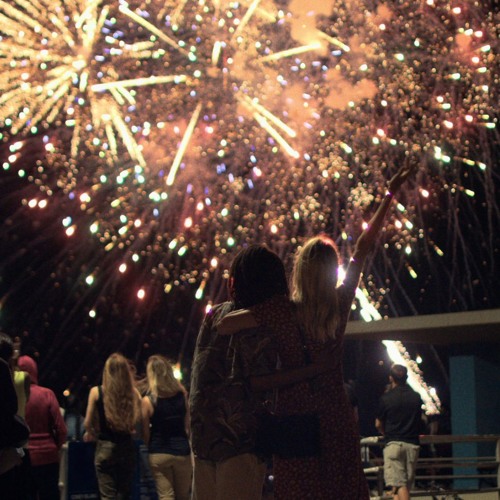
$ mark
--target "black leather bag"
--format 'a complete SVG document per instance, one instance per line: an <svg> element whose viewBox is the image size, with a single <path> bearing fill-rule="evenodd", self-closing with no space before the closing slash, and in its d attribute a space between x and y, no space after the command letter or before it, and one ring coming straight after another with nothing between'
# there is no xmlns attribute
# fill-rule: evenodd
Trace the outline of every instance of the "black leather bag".
<svg viewBox="0 0 500 500"><path fill-rule="evenodd" d="M320 424L318 415L314 414L278 415L270 412L266 412L259 416L259 424L257 429L256 444L256 452L268 457L275 455L286 459L295 458L303 458L319 456L321 451L320 440Z"/></svg>
<svg viewBox="0 0 500 500"><path fill-rule="evenodd" d="M321 452L320 423L319 416L313 413L305 414L280 415L273 412L267 407L265 412L258 416L259 420L256 438L256 452L268 457L275 455L285 459L296 458L303 458L319 456ZM304 332L299 328L305 365L310 365L312 361L307 346Z"/></svg>

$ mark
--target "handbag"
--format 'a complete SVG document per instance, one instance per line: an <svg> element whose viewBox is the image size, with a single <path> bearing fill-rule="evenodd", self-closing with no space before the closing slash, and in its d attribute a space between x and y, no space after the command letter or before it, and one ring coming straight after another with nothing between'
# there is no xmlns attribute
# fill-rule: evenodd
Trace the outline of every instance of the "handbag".
<svg viewBox="0 0 500 500"><path fill-rule="evenodd" d="M316 414L306 414L280 415L271 412L267 412L260 415L255 444L257 452L267 457L275 455L285 459L296 458L303 458L319 456L321 450L320 441L320 427L319 416Z"/></svg>
<svg viewBox="0 0 500 500"><path fill-rule="evenodd" d="M313 413L285 415L280 415L266 408L263 413L258 415L258 422L255 447L257 452L267 457L275 455L285 459L296 458L303 458L319 456L321 451L320 426L319 416ZM305 336L299 327L305 364L311 364L311 359L305 341Z"/></svg>

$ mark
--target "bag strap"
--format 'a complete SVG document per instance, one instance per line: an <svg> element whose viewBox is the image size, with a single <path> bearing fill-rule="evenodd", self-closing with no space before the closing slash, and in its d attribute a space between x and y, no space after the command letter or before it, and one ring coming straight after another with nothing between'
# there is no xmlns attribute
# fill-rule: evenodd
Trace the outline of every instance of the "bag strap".
<svg viewBox="0 0 500 500"><path fill-rule="evenodd" d="M298 328L302 345L302 349L304 361L304 365L309 365L313 364L310 352L307 346L306 337L305 332L299 324ZM308 383L311 393L316 394L318 391L313 376L313 378L309 378L306 382Z"/></svg>
<svg viewBox="0 0 500 500"><path fill-rule="evenodd" d="M301 326L299 325L298 327L302 348L304 363L306 365L311 365L312 363L312 359L309 350L307 346L305 333L304 332Z"/></svg>

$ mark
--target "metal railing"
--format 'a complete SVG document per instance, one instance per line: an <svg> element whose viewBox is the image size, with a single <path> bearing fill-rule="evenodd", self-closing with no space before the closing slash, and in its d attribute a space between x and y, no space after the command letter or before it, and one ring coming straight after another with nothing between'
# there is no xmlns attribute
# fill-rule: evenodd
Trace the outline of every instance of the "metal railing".
<svg viewBox="0 0 500 500"><path fill-rule="evenodd" d="M453 456L453 452L450 448L450 453L442 456L425 456L422 452L418 461L415 485L411 492L411 497L452 498L459 498L460 493L473 493L500 492L500 435L424 435L420 437L421 448L439 445L451 445L459 443L496 443L495 455L467 456ZM384 444L382 436L363 438L361 440L362 454L367 465L364 470L366 477L372 486L372 491L376 492L378 496L372 498L384 499L392 496L384 496L383 461L381 450L376 455L370 452L372 448L382 448ZM460 488L456 487L457 480L463 482L471 481L477 484L470 487Z"/></svg>

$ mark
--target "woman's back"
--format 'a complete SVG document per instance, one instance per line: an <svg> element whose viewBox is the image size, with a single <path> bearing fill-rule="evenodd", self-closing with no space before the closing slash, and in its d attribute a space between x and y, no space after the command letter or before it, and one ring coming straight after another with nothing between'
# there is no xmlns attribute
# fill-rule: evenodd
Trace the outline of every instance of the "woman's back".
<svg viewBox="0 0 500 500"><path fill-rule="evenodd" d="M149 448L150 453L167 453L173 455L188 455L190 451L189 443L185 427L186 415L185 395L180 391L172 397L166 397L150 398L154 407L154 412L150 420L151 426Z"/></svg>
<svg viewBox="0 0 500 500"><path fill-rule="evenodd" d="M286 460L274 457L275 477L275 498L286 500L304 499L327 500L363 500L369 498L367 484L363 474L360 457L359 436L354 414L343 387L343 374L342 365L344 332L354 292L354 288L341 286L339 290L339 315L335 338L324 340L314 339L299 326L300 322L294 304L284 297L276 298L267 304L253 307L252 311L260 324L265 324L271 327L276 336L283 369L299 367L305 363L308 355L314 358L316 354L325 349L332 353L332 369L308 381L280 389L278 399L278 411L285 414L300 413L317 413L320 418L320 428L322 451L320 457Z"/></svg>
<svg viewBox="0 0 500 500"><path fill-rule="evenodd" d="M98 393L99 395L96 401L97 412L99 425L99 432L98 437L99 439L114 442L122 441L131 437L132 429L128 430L124 430L116 431L106 416L106 411L104 401L104 390L102 386L98 386Z"/></svg>
<svg viewBox="0 0 500 500"><path fill-rule="evenodd" d="M148 395L142 398L142 419L144 439L148 446L149 456L149 462L159 498L175 498L179 500L187 500L190 496L190 491L192 475L192 466L190 452L190 445L187 434L187 414L186 391L175 377L172 364L162 355L152 355L148 360L147 367Z"/></svg>
<svg viewBox="0 0 500 500"><path fill-rule="evenodd" d="M85 440L97 439L94 462L98 481L100 497L104 499L118 498L129 499L131 495L136 459L136 451L132 436L140 416L140 395L134 386L130 364L124 356L118 353L113 353L107 359L104 366L102 386L95 386L90 390L86 414L84 423L86 431Z"/></svg>

